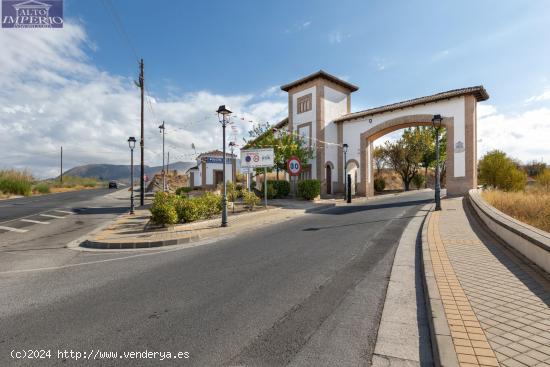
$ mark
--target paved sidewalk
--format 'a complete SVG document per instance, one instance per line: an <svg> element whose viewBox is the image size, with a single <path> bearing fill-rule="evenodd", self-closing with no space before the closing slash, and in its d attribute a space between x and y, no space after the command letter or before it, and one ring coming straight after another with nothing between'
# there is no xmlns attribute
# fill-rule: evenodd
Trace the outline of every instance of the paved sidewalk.
<svg viewBox="0 0 550 367"><path fill-rule="evenodd" d="M428 243L436 280L458 358L460 366L527 366L531 367L550 366L550 283L546 276L533 270L500 244L476 222L472 212L465 204L465 198L455 198L442 201L443 211L432 213L428 227Z"/></svg>

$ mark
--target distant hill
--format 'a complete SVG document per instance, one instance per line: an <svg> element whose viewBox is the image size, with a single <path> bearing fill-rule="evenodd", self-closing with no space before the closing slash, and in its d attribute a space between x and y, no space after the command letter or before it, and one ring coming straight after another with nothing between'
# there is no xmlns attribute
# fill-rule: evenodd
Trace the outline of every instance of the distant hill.
<svg viewBox="0 0 550 367"><path fill-rule="evenodd" d="M85 165L74 167L64 172L64 175L83 177L93 177L105 180L119 180L128 181L130 176L130 165L95 164L88 164L90 165ZM183 173L188 169L196 165L194 162L177 162L173 163L170 163L169 170L177 170L181 173ZM162 166L145 166L145 174L151 178L156 173L160 173L162 170ZM134 177L140 177L140 165L134 165Z"/></svg>

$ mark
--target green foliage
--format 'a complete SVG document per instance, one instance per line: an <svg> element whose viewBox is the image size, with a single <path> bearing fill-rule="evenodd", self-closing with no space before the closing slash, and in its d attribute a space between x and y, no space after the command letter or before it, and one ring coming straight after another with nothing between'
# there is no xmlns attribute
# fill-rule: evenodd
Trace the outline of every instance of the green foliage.
<svg viewBox="0 0 550 367"><path fill-rule="evenodd" d="M101 186L103 183L99 180L95 178L91 177L86 177L70 176L64 175L62 182L58 179L48 181L49 187L62 188L87 187L89 188Z"/></svg>
<svg viewBox="0 0 550 367"><path fill-rule="evenodd" d="M298 196L303 198L307 200L312 200L320 195L320 181L315 179L308 180L303 180L298 182L297 188L297 192Z"/></svg>
<svg viewBox="0 0 550 367"><path fill-rule="evenodd" d="M524 165L523 168L526 172L528 176L533 177L537 176L544 172L547 167L546 163L545 163L541 161L539 162L535 160L532 161Z"/></svg>
<svg viewBox="0 0 550 367"><path fill-rule="evenodd" d="M202 211L201 203L196 199L192 198L190 199L183 197L177 201L176 206L176 210L179 222L185 222L183 223L192 222L201 219Z"/></svg>
<svg viewBox="0 0 550 367"><path fill-rule="evenodd" d="M181 196L186 196L188 195L185 195L194 190L193 189L192 187L180 187L176 189L175 194Z"/></svg>
<svg viewBox="0 0 550 367"><path fill-rule="evenodd" d="M527 181L526 173L519 169L518 170L517 164L503 152L498 150L494 150L485 154L479 162L479 176L480 182L489 186L506 191L520 191L524 189Z"/></svg>
<svg viewBox="0 0 550 367"><path fill-rule="evenodd" d="M242 191L242 195L244 204L250 209L248 210L253 210L255 206L256 206L260 203L260 199L253 191L249 191L245 189L245 190Z"/></svg>
<svg viewBox="0 0 550 367"><path fill-rule="evenodd" d="M412 182L417 189L420 189L424 184L426 180L425 181L425 176L419 173L413 176L412 181Z"/></svg>
<svg viewBox="0 0 550 367"><path fill-rule="evenodd" d="M222 196L218 195L211 192L206 192L200 196L192 199L195 200L199 200L202 206L201 211L202 209L202 214L204 218L210 218L220 213L222 209Z"/></svg>
<svg viewBox="0 0 550 367"><path fill-rule="evenodd" d="M542 170L541 170L539 174L536 177L537 185L544 189L545 191L550 192L550 168L546 168Z"/></svg>
<svg viewBox="0 0 550 367"><path fill-rule="evenodd" d="M385 152L383 147L375 147L372 154L374 163L376 168L376 175L380 175L381 171L384 166L386 162L386 157Z"/></svg>
<svg viewBox="0 0 550 367"><path fill-rule="evenodd" d="M376 192L380 192L384 191L386 184L385 179L381 177L376 177L374 180L374 188Z"/></svg>
<svg viewBox="0 0 550 367"><path fill-rule="evenodd" d="M287 197L290 193L290 184L288 181L284 180L268 180L267 185L268 183L268 199L275 198L283 198ZM269 192L271 186L275 192L274 191L273 197L270 197Z"/></svg>
<svg viewBox="0 0 550 367"><path fill-rule="evenodd" d="M51 192L50 187L47 183L43 182L39 182L41 183L36 184L33 189L34 191L39 193L42 194L46 194Z"/></svg>
<svg viewBox="0 0 550 367"><path fill-rule="evenodd" d="M167 193L162 192L158 191L155 195L152 205L150 209L151 214L151 218L154 223L163 225L172 224L176 224L178 221L178 214L176 210L176 205L179 199L178 196Z"/></svg>
<svg viewBox="0 0 550 367"><path fill-rule="evenodd" d="M0 192L7 194L20 195L29 196L31 192L33 178L29 173L25 171L7 170L2 170L0 173Z"/></svg>
<svg viewBox="0 0 550 367"><path fill-rule="evenodd" d="M227 200L230 202L235 202L239 197L240 193L236 186L233 182L227 182L226 187Z"/></svg>
<svg viewBox="0 0 550 367"><path fill-rule="evenodd" d="M269 199L273 199L277 197L277 191L273 184L268 181L267 186L267 198ZM262 196L266 195L264 191L262 191Z"/></svg>

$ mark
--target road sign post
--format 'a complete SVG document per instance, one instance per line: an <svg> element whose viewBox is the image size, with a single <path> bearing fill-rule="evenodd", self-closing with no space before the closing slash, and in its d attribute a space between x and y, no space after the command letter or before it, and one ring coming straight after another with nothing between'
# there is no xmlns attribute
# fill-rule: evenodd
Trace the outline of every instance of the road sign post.
<svg viewBox="0 0 550 367"><path fill-rule="evenodd" d="M291 156L287 161L287 171L289 174L291 178L293 195L296 196L296 188L297 178L301 172L302 170L302 165L300 159L296 156Z"/></svg>
<svg viewBox="0 0 550 367"><path fill-rule="evenodd" d="M273 148L263 148L261 149L253 149L241 150L241 170L247 169L249 173L256 169L264 168L264 204L267 208L267 168L270 168L274 166L274 152Z"/></svg>

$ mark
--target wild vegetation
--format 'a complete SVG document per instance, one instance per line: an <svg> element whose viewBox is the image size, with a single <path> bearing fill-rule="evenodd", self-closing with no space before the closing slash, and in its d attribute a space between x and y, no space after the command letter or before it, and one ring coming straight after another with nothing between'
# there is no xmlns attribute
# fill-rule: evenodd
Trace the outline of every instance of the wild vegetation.
<svg viewBox="0 0 550 367"><path fill-rule="evenodd" d="M34 179L30 173L26 171L8 170L0 170L0 194L5 195L20 195L27 196L31 195L32 191L32 184L34 181Z"/></svg>
<svg viewBox="0 0 550 367"><path fill-rule="evenodd" d="M504 152L498 150L494 150L485 154L479 162L478 174L480 183L489 187L505 191L519 191L524 190L527 180L527 175L524 171L520 169L520 163L507 156Z"/></svg>

